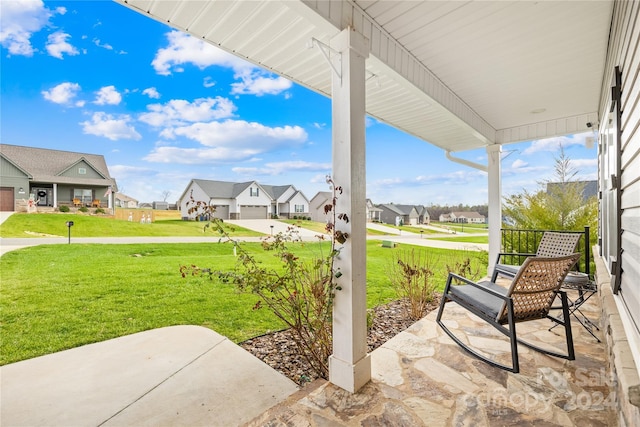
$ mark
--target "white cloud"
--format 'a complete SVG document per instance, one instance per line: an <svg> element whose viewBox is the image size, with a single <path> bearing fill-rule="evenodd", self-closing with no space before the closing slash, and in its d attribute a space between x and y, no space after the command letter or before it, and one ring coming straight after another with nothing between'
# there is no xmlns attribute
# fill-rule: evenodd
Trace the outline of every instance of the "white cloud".
<svg viewBox="0 0 640 427"><path fill-rule="evenodd" d="M0 1L0 44L4 47L8 49L10 54L15 55L32 56L34 52L30 39L32 35L48 25L50 19L55 13L64 14L67 9L59 8L54 11L45 7L43 2L39 0L23 1L3 1Z"/></svg>
<svg viewBox="0 0 640 427"><path fill-rule="evenodd" d="M313 125L316 129L324 129L326 127L326 123L320 123L314 122Z"/></svg>
<svg viewBox="0 0 640 427"><path fill-rule="evenodd" d="M174 99L164 104L151 104L146 107L150 112L141 114L138 119L154 127L162 127L183 126L189 123L200 122L232 117L236 108L232 101L226 98L218 97L214 98L200 98L190 102L183 100ZM163 133L167 137L171 137L174 133L174 129L166 129Z"/></svg>
<svg viewBox="0 0 640 427"><path fill-rule="evenodd" d="M70 105L72 101L77 95L81 88L79 84L70 82L66 82L58 85L54 87L47 91L47 90L41 92L45 99L54 103L64 105ZM76 105L80 106L84 105L83 101L82 103Z"/></svg>
<svg viewBox="0 0 640 427"><path fill-rule="evenodd" d="M557 137L538 140L532 142L530 146L523 151L523 155L529 155L534 153L543 151L550 152L558 152L561 145L564 149L575 145L584 146L586 137L589 134L582 133L584 134L578 134L567 136Z"/></svg>
<svg viewBox="0 0 640 427"><path fill-rule="evenodd" d="M216 85L216 82L210 77L208 76L203 79L203 86L207 88L208 88L212 87Z"/></svg>
<svg viewBox="0 0 640 427"><path fill-rule="evenodd" d="M570 166L577 169L586 168L597 168L598 163L598 159L597 158L595 159L571 159L570 162Z"/></svg>
<svg viewBox="0 0 640 427"><path fill-rule="evenodd" d="M260 71L253 70L253 71L239 74L238 72L235 77L241 79L241 82L233 83L231 93L234 94L251 94L261 96L266 94L275 95L287 90L292 86L292 82L282 77L276 77L266 76Z"/></svg>
<svg viewBox="0 0 640 427"><path fill-rule="evenodd" d="M183 136L209 147L222 147L227 146L242 150L248 150L260 153L272 150L281 147L304 142L308 136L302 127L296 126L270 127L254 122L248 122L241 120L227 120L222 122L197 123L187 126L174 128L172 134L176 136Z"/></svg>
<svg viewBox="0 0 640 427"><path fill-rule="evenodd" d="M102 87L96 94L96 98L93 104L102 105L117 105L121 103L122 98L121 94L117 91L113 85Z"/></svg>
<svg viewBox="0 0 640 427"><path fill-rule="evenodd" d="M54 33L49 35L46 45L46 50L48 51L49 55L59 59L63 59L63 54L74 56L79 54L78 50L74 46L67 42L67 39L71 37L70 35L61 31L58 31Z"/></svg>
<svg viewBox="0 0 640 427"><path fill-rule="evenodd" d="M113 50L113 48L110 44L106 43L102 43L100 39L95 38L93 41L96 46L103 48L107 50Z"/></svg>
<svg viewBox="0 0 640 427"><path fill-rule="evenodd" d="M306 132L298 126L268 127L261 124L242 121L227 120L222 122L198 123L165 131L160 135L182 136L200 143L206 147L186 148L171 146L158 146L144 159L152 162L192 164L201 164L246 161L253 161L260 154L302 142L306 139ZM305 166L292 162L291 167L300 167ZM274 163L272 167L277 168L280 164Z"/></svg>
<svg viewBox="0 0 640 427"><path fill-rule="evenodd" d="M147 88L142 91L142 94L146 95L150 98L154 99L158 99L162 96L160 94L155 87L149 87L151 88Z"/></svg>
<svg viewBox="0 0 640 427"><path fill-rule="evenodd" d="M215 65L234 69L234 71L238 72L245 69L250 69L254 67L247 62L237 57L187 34L179 31L172 31L166 34L170 46L158 50L152 64L157 73L163 75L169 75L173 72L183 72L182 65L187 64L192 64L201 69Z"/></svg>
<svg viewBox="0 0 640 427"><path fill-rule="evenodd" d="M236 149L227 147L205 148L186 148L164 146L157 147L148 155L143 159L150 162L188 164L204 164L243 161L249 159L259 152L258 150L249 148L241 149Z"/></svg>
<svg viewBox="0 0 640 427"><path fill-rule="evenodd" d="M257 68L248 62L190 35L177 31L172 31L166 35L170 46L158 50L152 64L157 73L163 75L169 75L173 72L183 72L183 64L191 64L201 69L211 66L219 66L233 69L234 77L240 81L231 85L231 94L251 94L260 96L267 94L278 94L289 89L293 83L282 77L276 77ZM206 88L211 86L210 80L205 77L204 84Z"/></svg>
<svg viewBox="0 0 640 427"><path fill-rule="evenodd" d="M520 159L516 159L512 164L511 167L512 169L516 169L523 168L529 165L528 164L528 163Z"/></svg>
<svg viewBox="0 0 640 427"><path fill-rule="evenodd" d="M130 139L137 140L141 139L141 135L136 131L134 127L130 125L131 119L128 115L123 115L118 117L102 112L95 112L90 121L81 122L84 133L104 137L114 141L124 139Z"/></svg>
<svg viewBox="0 0 640 427"><path fill-rule="evenodd" d="M253 168L239 167L232 168L232 171L244 175L280 175L284 173L296 171L308 171L312 172L319 171L329 171L332 167L332 163L317 163L302 161L289 161L285 162L279 162L267 163L263 168L251 167Z"/></svg>

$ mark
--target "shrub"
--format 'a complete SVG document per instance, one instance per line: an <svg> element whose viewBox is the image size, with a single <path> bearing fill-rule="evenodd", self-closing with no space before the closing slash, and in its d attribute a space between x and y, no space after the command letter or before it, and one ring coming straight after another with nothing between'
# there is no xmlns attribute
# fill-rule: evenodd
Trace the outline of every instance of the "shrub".
<svg viewBox="0 0 640 427"><path fill-rule="evenodd" d="M419 320L426 314L428 306L434 299L436 289L437 285L433 279L434 271L436 268L436 260L432 259L428 252L414 249L397 251L392 259L392 264L389 270L389 277L392 284L396 289L399 296L407 299L409 303L407 315L414 320Z"/></svg>
<svg viewBox="0 0 640 427"><path fill-rule="evenodd" d="M69 206L63 205L62 205L58 207L58 211L63 213L67 213L71 211L70 210Z"/></svg>
<svg viewBox="0 0 640 427"><path fill-rule="evenodd" d="M265 251L271 251L282 263L276 268L266 267L242 247L238 241L232 240L216 219L209 222L205 228L210 226L220 234L225 241L233 243L238 262L235 270L230 272L216 271L210 268L203 268L193 265L180 267L181 277L202 275L211 279L216 277L223 282L230 282L236 285L240 291L256 294L261 298L254 308L267 307L291 329L293 339L300 353L307 361L317 375L328 380L328 359L332 351L332 315L335 292L341 289L333 279L343 275L334 269L334 261L340 251L336 245L344 243L349 236L335 228L336 219L349 223L348 215L335 213L335 206L338 194L342 192L342 188L336 186L328 176L327 181L332 186L334 195L331 203L325 206L325 212L333 219L327 223L326 231L332 235L330 250L323 249L323 245L319 245L319 253L302 261L289 247L299 241L297 227L289 226L287 232L265 237L262 244ZM189 212L201 212L211 209L206 203L191 198Z"/></svg>
<svg viewBox="0 0 640 427"><path fill-rule="evenodd" d="M83 206L81 207L77 210L83 213L85 213L89 211L89 209L87 207Z"/></svg>
<svg viewBox="0 0 640 427"><path fill-rule="evenodd" d="M95 210L95 214L104 214L105 212L106 211L102 208L96 208Z"/></svg>

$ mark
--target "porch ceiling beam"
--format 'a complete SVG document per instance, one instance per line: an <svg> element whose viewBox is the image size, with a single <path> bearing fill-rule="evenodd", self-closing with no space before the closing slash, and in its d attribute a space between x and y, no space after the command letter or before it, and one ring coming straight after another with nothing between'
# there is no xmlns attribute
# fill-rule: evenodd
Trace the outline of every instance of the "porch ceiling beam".
<svg viewBox="0 0 640 427"><path fill-rule="evenodd" d="M437 109L444 118L455 122L472 133L479 140L482 145L489 145L495 141L495 129L470 107L423 64L419 61L395 39L367 15L361 8L351 1L343 2L320 2L313 0L301 0L305 5L315 13L337 28L343 30L350 26L370 40L370 61L375 58L391 70L398 74L401 78L396 80L422 90L430 106ZM368 113L376 116L376 113L368 109ZM438 141L429 141L439 146ZM301 7L295 8L302 13Z"/></svg>
<svg viewBox="0 0 640 427"><path fill-rule="evenodd" d="M537 122L509 128L501 129L496 132L496 143L501 144L515 143L519 142L560 136L597 130L598 112L592 112L585 114L546 121ZM591 122L594 127L590 127L586 124Z"/></svg>

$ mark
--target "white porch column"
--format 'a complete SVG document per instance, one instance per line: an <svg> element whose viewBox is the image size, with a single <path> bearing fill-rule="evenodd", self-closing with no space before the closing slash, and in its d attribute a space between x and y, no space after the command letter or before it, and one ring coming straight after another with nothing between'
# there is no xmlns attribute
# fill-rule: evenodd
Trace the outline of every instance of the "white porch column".
<svg viewBox="0 0 640 427"><path fill-rule="evenodd" d="M52 205L54 208L57 207L57 184L55 183L53 183L53 201Z"/></svg>
<svg viewBox="0 0 640 427"><path fill-rule="evenodd" d="M337 219L336 229L349 234L334 265L342 275L336 280L341 289L336 291L333 313L333 353L329 360L329 381L353 394L371 379L371 366L370 357L367 353L366 297L366 185L365 162L365 62L369 51L367 38L348 27L331 41L331 47L340 53L331 60L341 76L332 73L332 101L333 179L336 186L342 186L343 192L337 198L336 212L348 214L349 223Z"/></svg>
<svg viewBox="0 0 640 427"><path fill-rule="evenodd" d="M501 202L501 145L500 144L490 145L486 148L488 156L488 217L489 239L489 269L488 274L491 275L498 255L501 249L501 239L500 230L502 225Z"/></svg>

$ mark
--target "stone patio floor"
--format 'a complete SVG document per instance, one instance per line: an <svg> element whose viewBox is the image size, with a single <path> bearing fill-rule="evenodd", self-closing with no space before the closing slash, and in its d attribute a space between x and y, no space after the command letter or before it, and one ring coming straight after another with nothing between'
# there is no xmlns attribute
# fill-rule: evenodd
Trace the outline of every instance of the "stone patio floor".
<svg viewBox="0 0 640 427"><path fill-rule="evenodd" d="M544 355L519 344L520 374L513 374L493 367L471 356L454 343L436 324L434 311L372 353L372 381L355 394L351 394L325 381L316 381L251 421L248 426L523 426L619 426L612 381L607 372L605 344L596 340L572 317L576 361L569 361ZM510 359L508 338L452 302L445 309L443 319L457 336L495 358L508 363ZM521 338L565 350L564 328L558 327L549 332L550 320L519 323L516 331ZM594 295L580 310L597 325L600 311L598 298ZM595 335L602 341L602 332L594 330Z"/></svg>

